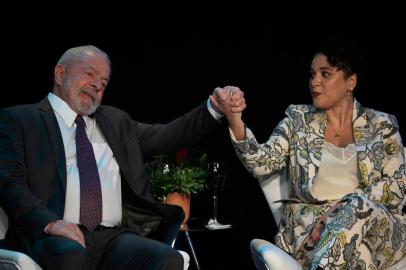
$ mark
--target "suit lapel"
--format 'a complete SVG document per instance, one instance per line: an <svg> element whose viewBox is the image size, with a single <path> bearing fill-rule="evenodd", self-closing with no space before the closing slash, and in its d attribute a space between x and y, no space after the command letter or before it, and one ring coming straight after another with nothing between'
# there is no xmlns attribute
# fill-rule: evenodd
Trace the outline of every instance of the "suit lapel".
<svg viewBox="0 0 406 270"><path fill-rule="evenodd" d="M42 116L46 126L49 136L53 151L57 169L63 190L66 190L66 179L67 175L66 168L66 160L63 142L62 137L58 123L53 110L47 98L45 98L40 102L38 107L41 112L41 116Z"/></svg>
<svg viewBox="0 0 406 270"><path fill-rule="evenodd" d="M116 160L123 175L126 179L130 179L127 177L129 176L128 171L124 157L124 150L120 145L120 140L116 134L114 132L113 127L112 129L113 125L110 121L112 121L106 117L102 114L97 111L94 115L97 123L113 153L113 155Z"/></svg>

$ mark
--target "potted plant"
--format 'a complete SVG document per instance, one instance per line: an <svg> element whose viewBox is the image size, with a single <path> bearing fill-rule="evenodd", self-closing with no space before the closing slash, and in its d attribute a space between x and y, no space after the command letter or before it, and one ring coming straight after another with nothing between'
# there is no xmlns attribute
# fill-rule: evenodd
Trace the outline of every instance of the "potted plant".
<svg viewBox="0 0 406 270"><path fill-rule="evenodd" d="M175 153L175 156L171 155L162 155L154 156L150 161L146 163L147 175L149 182L149 187L154 197L164 203L173 204L181 206L186 214L181 229L186 229L188 220L190 215L190 203L191 195L199 192L205 189L205 180L207 176L207 155L201 152L189 153L188 149L184 148Z"/></svg>

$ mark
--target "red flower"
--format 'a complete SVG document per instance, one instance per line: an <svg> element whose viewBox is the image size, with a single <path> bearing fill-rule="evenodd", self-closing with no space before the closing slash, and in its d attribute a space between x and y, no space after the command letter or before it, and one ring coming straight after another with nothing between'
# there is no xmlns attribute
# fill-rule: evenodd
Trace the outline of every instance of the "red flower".
<svg viewBox="0 0 406 270"><path fill-rule="evenodd" d="M183 148L179 150L176 153L176 163L179 165L185 160L188 153L188 148Z"/></svg>

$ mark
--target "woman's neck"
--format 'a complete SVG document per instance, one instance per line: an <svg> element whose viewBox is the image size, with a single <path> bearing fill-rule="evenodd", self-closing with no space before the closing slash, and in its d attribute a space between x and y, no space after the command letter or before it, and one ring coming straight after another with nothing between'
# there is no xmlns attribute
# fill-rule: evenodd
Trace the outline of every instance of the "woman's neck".
<svg viewBox="0 0 406 270"><path fill-rule="evenodd" d="M353 108L354 104L352 100L350 101L342 102L342 103L338 105L328 109L326 109L327 120L329 125L332 125L335 130L341 130L347 126L349 124L353 125L352 124L352 120Z"/></svg>
<svg viewBox="0 0 406 270"><path fill-rule="evenodd" d="M348 144L353 143L352 116L353 110L353 102L349 101L347 102L343 102L340 106L336 106L326 110L327 119L327 123L325 133L325 140L330 142L337 146L342 147L346 147Z"/></svg>

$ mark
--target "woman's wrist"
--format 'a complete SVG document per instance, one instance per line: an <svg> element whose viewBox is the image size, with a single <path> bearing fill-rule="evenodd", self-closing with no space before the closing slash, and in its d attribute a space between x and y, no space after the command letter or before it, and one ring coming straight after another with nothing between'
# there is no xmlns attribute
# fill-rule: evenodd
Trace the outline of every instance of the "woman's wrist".
<svg viewBox="0 0 406 270"><path fill-rule="evenodd" d="M245 133L245 126L242 120L240 118L240 121L234 122L229 122L229 127L233 133L237 141L241 141L245 139L246 134Z"/></svg>

